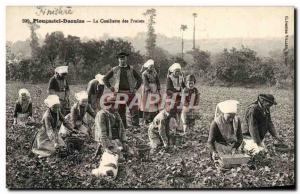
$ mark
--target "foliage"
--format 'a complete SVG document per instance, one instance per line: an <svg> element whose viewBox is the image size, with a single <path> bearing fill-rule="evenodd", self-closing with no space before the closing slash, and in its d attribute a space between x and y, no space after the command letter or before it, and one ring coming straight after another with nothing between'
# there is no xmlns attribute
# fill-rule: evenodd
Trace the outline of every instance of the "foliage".
<svg viewBox="0 0 300 194"><path fill-rule="evenodd" d="M156 46L154 37L148 39L155 43L151 46L151 54L142 55L139 51L135 51L131 43L121 39L91 40L83 42L79 37L69 35L65 37L63 33L58 31L47 34L42 44L38 44L39 41L35 31L39 26L29 25L31 32L31 44L32 57L28 59L20 55L16 56L11 51L11 44L7 41L6 48L6 76L7 80L18 80L26 82L47 82L52 75L55 68L60 65L69 65L69 81L72 83L79 83L86 82L94 78L96 73L106 74L114 65L115 67L118 63L116 55L119 51L125 51L130 54L128 63L136 69L140 69L143 63L150 58L154 59L161 80L165 80L169 66L175 62L180 63L186 73L193 73L203 83L226 86L233 85L245 85L243 86L264 85L282 87L288 87L293 86L294 78L294 49L290 48L288 52L278 51L271 53L271 57L264 57L260 56L253 50L243 46L239 49L235 48L225 49L221 52L213 56L208 52L197 49L188 52L183 56L169 54L168 51ZM155 16L155 10L148 10L145 14L151 18L153 13ZM187 28L183 25L182 30ZM150 45L146 44L147 49Z"/></svg>
<svg viewBox="0 0 300 194"><path fill-rule="evenodd" d="M30 91L33 103L33 115L37 122L41 120L43 113L46 109L43 100L47 97L46 84L37 85L14 83L8 82L6 92L7 97L6 106L6 186L11 189L31 188L48 189L69 189L142 188L251 188L295 185L295 177L294 100L293 92L289 90L276 90L269 88L253 89L237 88L207 87L198 83L197 87L201 95L199 113L201 118L196 121L195 127L191 129L183 145L171 148L168 152L161 151L151 156L151 161L141 162L136 155L121 163L120 162L118 178L114 181L94 177L91 173L92 169L98 167L100 158L94 159L92 157L97 145L95 141L87 141L83 149L64 158L54 156L47 159L40 159L33 155L30 149L35 133L39 130L38 126L13 127L13 107L18 95L18 89L25 87ZM247 165L242 166L223 171L216 168L209 159L209 152L207 148L208 128L213 118L216 103L233 97L241 103L238 113L242 118L246 106L256 99L257 95L262 92L273 93L276 97L278 104L275 108L270 108L274 124L279 134L292 149L285 153L277 152L272 144L273 140L268 134L265 141L269 150L267 154L260 155ZM134 148L138 145L148 143L147 128L143 127L138 129L126 131L130 147ZM74 93L80 91L86 87L85 85L71 85L71 101L74 102Z"/></svg>
<svg viewBox="0 0 300 194"><path fill-rule="evenodd" d="M147 9L145 13L142 14L146 17L148 17L147 26L148 27L146 43L146 49L147 53L146 56L152 58L155 51L156 43L156 36L154 27L156 14L156 9L152 8L151 9Z"/></svg>
<svg viewBox="0 0 300 194"><path fill-rule="evenodd" d="M185 30L187 30L188 26L187 28L187 25L183 25L183 23L180 27L181 35L182 42L181 46L182 46L181 51L181 55L182 59L184 55L184 39L183 35Z"/></svg>
<svg viewBox="0 0 300 194"><path fill-rule="evenodd" d="M193 58L193 62L192 64L188 64L186 68L189 69L187 70L197 76L202 76L206 74L208 70L208 69L211 65L210 54L208 51L204 51L197 49L195 49L191 51L186 52L188 53L186 54L191 54Z"/></svg>
<svg viewBox="0 0 300 194"><path fill-rule="evenodd" d="M115 39L109 39L105 41L99 41L93 40L86 42L81 42L79 37L68 35L66 38L62 32L55 32L46 35L44 43L39 49L32 49L37 53L35 58L27 59L23 59L19 62L13 63L13 65L8 66L7 71L8 78L12 80L18 80L36 82L47 82L53 74L55 67L62 65L66 65L70 66L69 78L71 82L87 81L94 78L95 74L100 73L105 74L109 69L118 64L116 54L121 51L125 51L129 53L128 63L135 68L140 67L143 61L142 55L138 52L135 52L130 42L128 42L121 39L113 40ZM7 62L11 56L8 48Z"/></svg>
<svg viewBox="0 0 300 194"><path fill-rule="evenodd" d="M243 46L241 49L232 48L229 51L226 49L218 56L216 62L212 71L215 71L215 77L220 80L230 84L237 84L241 85L254 84L264 84L268 83L270 84L274 83L275 75L274 69L275 61L270 58L263 58L258 57L256 52L250 49Z"/></svg>
<svg viewBox="0 0 300 194"><path fill-rule="evenodd" d="M39 41L38 37L36 33L36 30L40 28L41 27L37 24L35 23L31 23L29 24L28 24L30 29L31 35L30 45L31 51L31 55L33 59L36 59L38 57L39 51Z"/></svg>
<svg viewBox="0 0 300 194"><path fill-rule="evenodd" d="M170 59L171 55L165 50L159 47L155 47L152 58L155 62L155 66L157 71L159 74L161 79L164 80L166 79L167 72L169 67L170 62L171 63Z"/></svg>

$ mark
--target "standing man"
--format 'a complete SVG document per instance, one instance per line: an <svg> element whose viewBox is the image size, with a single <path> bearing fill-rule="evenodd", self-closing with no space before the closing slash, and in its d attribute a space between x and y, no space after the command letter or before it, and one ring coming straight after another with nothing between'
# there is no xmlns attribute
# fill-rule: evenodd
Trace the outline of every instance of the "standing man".
<svg viewBox="0 0 300 194"><path fill-rule="evenodd" d="M70 100L69 102L70 90L69 85L67 80L66 77L68 73L68 66L60 66L55 69L55 74L54 76L50 78L48 88L48 94L51 95L57 95L59 98L61 107L61 111L64 116L70 113Z"/></svg>
<svg viewBox="0 0 300 194"><path fill-rule="evenodd" d="M127 58L129 54L124 52L120 52L117 57L118 57L119 65L113 68L104 76L103 80L106 87L110 89L115 95L121 98L117 100L127 101L125 104L119 104L118 111L122 119L125 128L129 128L126 121L126 108L128 105L132 118L132 126L139 126L138 103L132 100L137 100L136 96L136 92L140 87L142 83L142 79L138 73L132 67L127 64Z"/></svg>
<svg viewBox="0 0 300 194"><path fill-rule="evenodd" d="M246 110L245 117L245 121L243 127L244 144L245 143L244 149L256 154L265 149L264 140L265 135L269 132L277 141L282 142L281 138L278 135L274 127L273 123L271 119L270 111L270 107L277 104L273 95L269 94L260 94L255 102L249 105Z"/></svg>

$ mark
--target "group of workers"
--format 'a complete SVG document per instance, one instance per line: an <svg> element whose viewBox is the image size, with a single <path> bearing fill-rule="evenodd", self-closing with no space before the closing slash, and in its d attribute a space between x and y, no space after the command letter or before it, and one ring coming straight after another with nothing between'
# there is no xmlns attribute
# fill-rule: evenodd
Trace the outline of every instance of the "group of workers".
<svg viewBox="0 0 300 194"><path fill-rule="evenodd" d="M165 94L163 97L157 69L154 62L151 58L144 64L140 75L133 67L127 64L128 53L120 52L117 56L119 64L104 75L98 74L88 83L86 91L82 91L75 93L76 102L71 107L70 102L70 88L66 77L68 73L68 66L60 66L55 69L55 75L50 79L48 89L48 96L44 101L47 108L42 118L42 126L35 135L31 151L41 157L47 157L55 153L59 147L66 147L65 138L73 136L84 138L92 137L98 144L95 156L102 152L108 151L112 153L116 153L121 150L125 151L129 149L126 134L130 127L137 128L143 125L148 127L148 135L150 148L155 151L163 147L168 148L170 144L170 133L175 129L183 135L188 134L189 119L197 113L200 98L199 93L195 85L196 81L195 76L191 75L184 76L180 63L175 63L169 67L168 71ZM216 105L215 117L211 124L209 131L208 144L213 158L229 153L236 153L243 149L255 154L265 149L264 138L268 131L279 141L283 141L277 134L271 119L270 107L277 104L272 94L259 94L257 100L247 107L243 122L236 116L239 102L235 100L227 100ZM15 107L14 118L14 125L26 122L34 122L32 114L32 103L29 91L21 88ZM131 124L129 121L125 110L129 110L131 117ZM105 87L110 90L104 93ZM140 88L141 94L137 93Z"/></svg>

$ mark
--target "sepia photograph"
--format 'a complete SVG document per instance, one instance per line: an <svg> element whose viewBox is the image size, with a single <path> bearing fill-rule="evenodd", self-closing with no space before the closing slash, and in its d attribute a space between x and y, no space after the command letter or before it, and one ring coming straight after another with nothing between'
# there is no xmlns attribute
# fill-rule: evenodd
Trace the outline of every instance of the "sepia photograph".
<svg viewBox="0 0 300 194"><path fill-rule="evenodd" d="M48 190L84 189L109 190L136 189L221 190L230 189L239 190L276 189L295 190L296 186L295 85L296 73L294 48L295 36L295 8L291 6L216 7L184 6L6 6L6 13L6 164L6 189L13 190L43 189Z"/></svg>

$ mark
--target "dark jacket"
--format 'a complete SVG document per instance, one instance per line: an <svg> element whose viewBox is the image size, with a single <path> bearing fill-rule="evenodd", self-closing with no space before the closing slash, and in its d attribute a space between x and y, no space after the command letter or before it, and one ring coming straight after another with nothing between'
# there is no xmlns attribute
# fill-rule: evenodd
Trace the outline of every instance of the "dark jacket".
<svg viewBox="0 0 300 194"><path fill-rule="evenodd" d="M92 102L91 97L93 95L97 95L97 98L101 98L102 95L104 91L104 85L99 85L99 82L95 79L94 79L90 81L87 86L88 100L89 104L90 103Z"/></svg>
<svg viewBox="0 0 300 194"><path fill-rule="evenodd" d="M56 132L60 131L59 130L62 123L67 129L71 130L73 129L70 123L66 121L64 117L61 112L57 114L50 111L49 107L44 114L42 120L43 128L47 131Z"/></svg>
<svg viewBox="0 0 300 194"><path fill-rule="evenodd" d="M81 126L77 126L76 122L79 121L81 121L82 122L84 117L86 113L90 114L91 116L95 118L96 114L94 110L93 110L89 104L85 107L82 108L79 104L80 103L76 103L72 106L70 116L70 122L73 128L77 128Z"/></svg>
<svg viewBox="0 0 300 194"><path fill-rule="evenodd" d="M23 113L21 114L26 113L28 113L28 116L32 116L32 103L30 102L26 111L25 109L23 112L21 104L20 104L18 100L15 105L14 112L14 118L17 118L18 113Z"/></svg>
<svg viewBox="0 0 300 194"><path fill-rule="evenodd" d="M125 67L121 67L117 66L113 68L104 76L103 81L107 88L111 88L112 86L110 82L111 79L114 78L114 80L112 80L114 87L117 91L120 90L130 90L131 88L132 87L137 90L138 90L142 83L142 79L138 73L133 68L129 66ZM130 80L135 80L135 85L133 86L129 85L132 84ZM117 73L119 74L119 78L117 75L114 74ZM129 79L128 75L131 75Z"/></svg>
<svg viewBox="0 0 300 194"><path fill-rule="evenodd" d="M228 123L221 129L219 128L216 120L214 120L211 124L209 134L208 142L208 146L211 151L216 151L215 144L215 142L225 145L225 146L230 144L233 143L234 143L233 148L238 148L241 144L243 140L242 132L241 127L241 123L239 118L237 116L234 121L235 122L230 123L230 126ZM224 120L223 116L220 116L216 119L223 119L223 123L227 123ZM234 141L232 142L230 142L230 138L231 140L233 136L234 137ZM234 128L234 123L237 126L235 127ZM225 136L227 135L228 137Z"/></svg>
<svg viewBox="0 0 300 194"><path fill-rule="evenodd" d="M111 113L111 112L101 109L97 114L95 118L95 140L101 143L104 148L108 148L107 147L113 139L119 139L122 143L126 140L123 123L120 116L118 112Z"/></svg>
<svg viewBox="0 0 300 194"><path fill-rule="evenodd" d="M186 87L185 86L183 79L181 83L180 82L181 87L180 90L178 90L174 87L172 79L171 80L170 75L169 77L168 75L166 84L167 94L170 95L174 92L181 92L181 89Z"/></svg>
<svg viewBox="0 0 300 194"><path fill-rule="evenodd" d="M51 90L56 92L69 91L69 85L67 80L65 79L59 80L55 74L54 76L50 78L48 86L48 92L51 93ZM59 83L61 82L62 84Z"/></svg>
<svg viewBox="0 0 300 194"><path fill-rule="evenodd" d="M262 142L267 132L269 131L272 136L276 137L277 135L276 130L275 132L274 126L272 122L271 117L269 110L264 110L259 103L260 102L256 102L247 107L247 109L245 115L243 126L243 135L246 136L253 138L254 141L259 144Z"/></svg>
<svg viewBox="0 0 300 194"><path fill-rule="evenodd" d="M194 96L194 104L192 105L197 106L199 103L199 93L197 88L195 87L192 89L190 89L186 87L186 88L183 89L183 94L185 94L181 96L185 96L184 106L189 106L191 102L192 96L193 94Z"/></svg>

